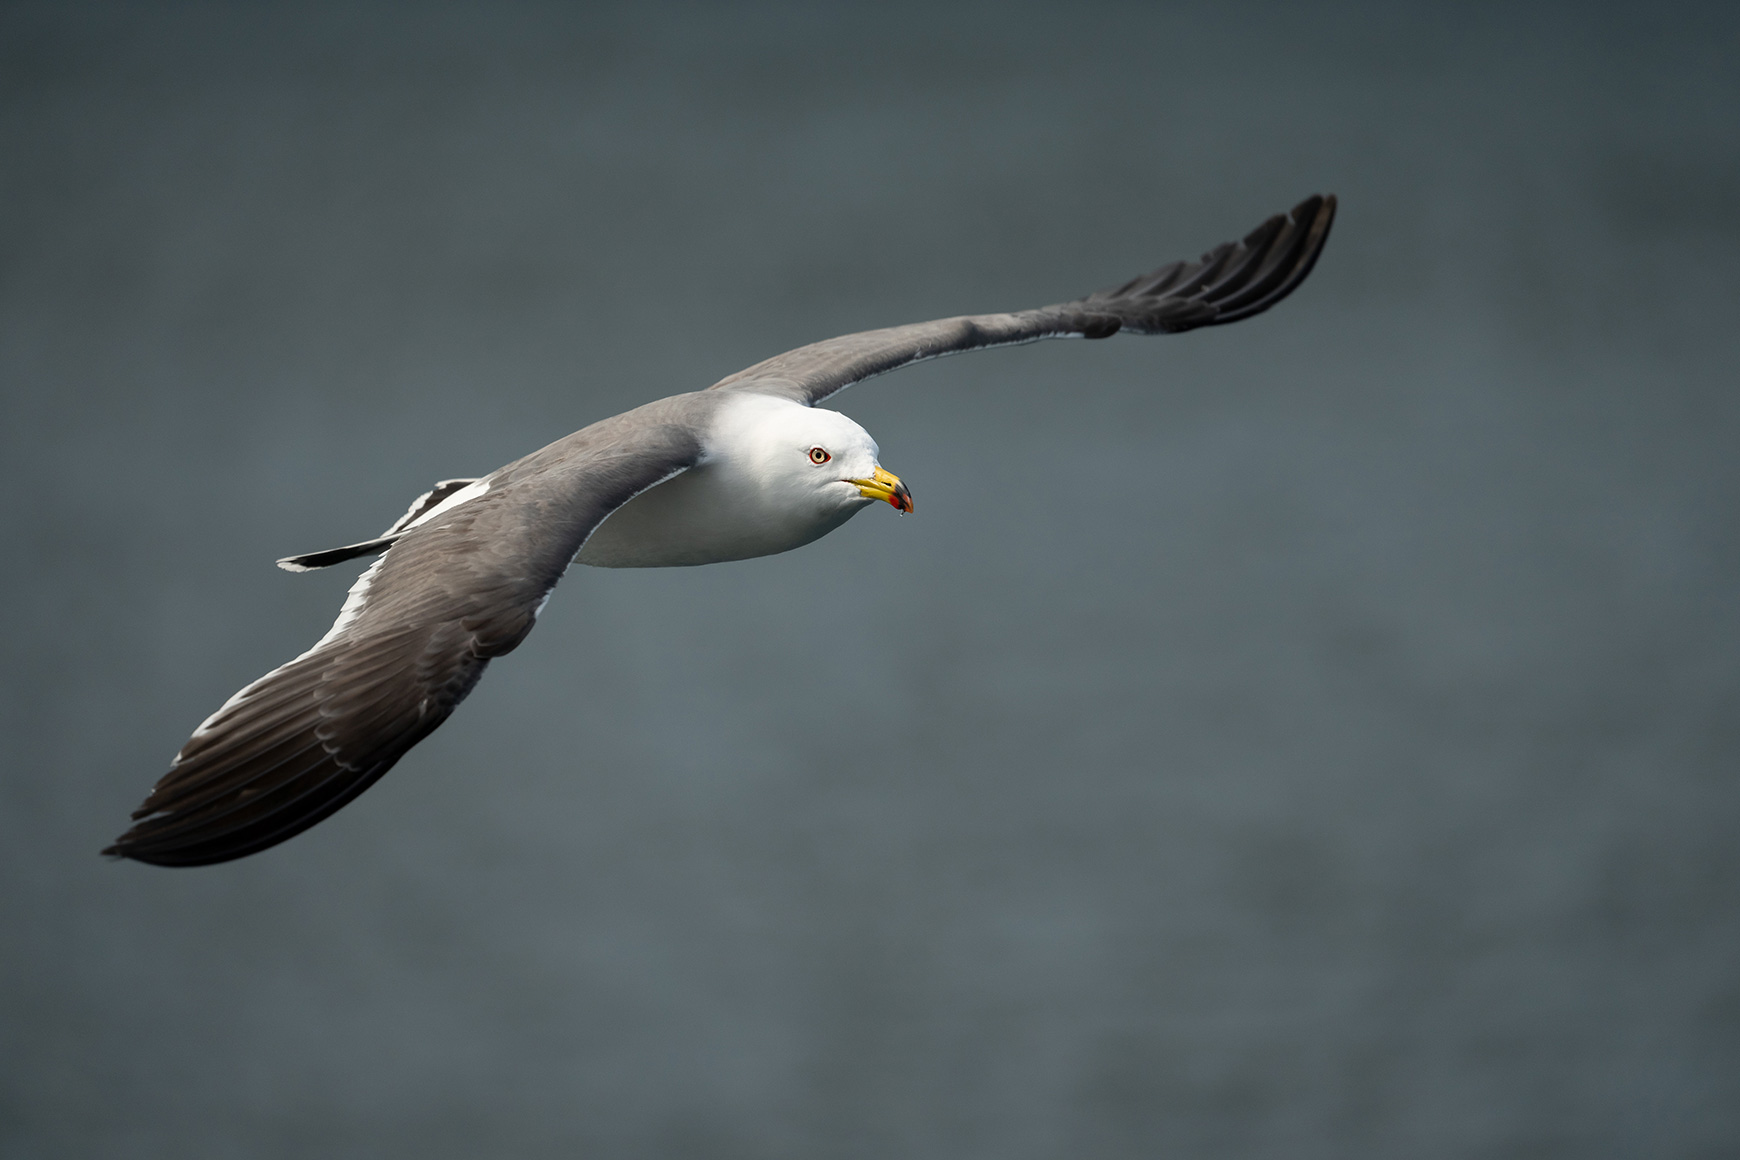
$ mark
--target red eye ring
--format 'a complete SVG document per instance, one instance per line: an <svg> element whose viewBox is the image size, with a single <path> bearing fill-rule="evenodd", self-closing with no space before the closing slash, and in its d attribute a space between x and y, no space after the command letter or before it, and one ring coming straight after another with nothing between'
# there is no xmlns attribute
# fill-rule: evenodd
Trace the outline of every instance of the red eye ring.
<svg viewBox="0 0 1740 1160"><path fill-rule="evenodd" d="M809 449L808 456L812 463L819 465L829 462L832 458L829 452L820 446L816 446Z"/></svg>

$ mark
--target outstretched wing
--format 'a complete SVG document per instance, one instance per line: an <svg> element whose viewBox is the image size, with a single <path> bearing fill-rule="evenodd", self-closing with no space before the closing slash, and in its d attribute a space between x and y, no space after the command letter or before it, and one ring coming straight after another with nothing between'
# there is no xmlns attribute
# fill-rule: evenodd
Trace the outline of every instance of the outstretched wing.
<svg viewBox="0 0 1740 1160"><path fill-rule="evenodd" d="M1177 261L1121 285L1075 301L1016 313L966 316L852 334L797 348L734 374L709 388L774 394L812 405L858 381L924 360L975 349L1063 337L1105 338L1121 330L1141 334L1170 333L1243 320L1267 309L1291 293L1310 272L1329 233L1336 209L1335 197L1313 195L1285 215L1271 217L1239 242L1221 244L1195 262Z"/></svg>
<svg viewBox="0 0 1740 1160"><path fill-rule="evenodd" d="M309 651L245 687L199 727L134 816L136 824L104 853L162 865L198 865L234 859L273 846L322 820L361 793L449 715L480 678L489 661L514 649L528 634L545 599L591 531L617 506L692 464L700 448L692 430L659 414L656 404L583 430L490 476L482 493L404 532L355 584L333 628Z"/></svg>

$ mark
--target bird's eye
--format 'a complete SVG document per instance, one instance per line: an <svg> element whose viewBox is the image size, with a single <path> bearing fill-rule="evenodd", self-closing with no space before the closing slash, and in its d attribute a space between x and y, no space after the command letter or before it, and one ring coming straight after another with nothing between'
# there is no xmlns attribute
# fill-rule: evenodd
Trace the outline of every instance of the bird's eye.
<svg viewBox="0 0 1740 1160"><path fill-rule="evenodd" d="M827 463L831 460L830 452L819 446L811 448L808 453L810 460L815 464L819 465Z"/></svg>

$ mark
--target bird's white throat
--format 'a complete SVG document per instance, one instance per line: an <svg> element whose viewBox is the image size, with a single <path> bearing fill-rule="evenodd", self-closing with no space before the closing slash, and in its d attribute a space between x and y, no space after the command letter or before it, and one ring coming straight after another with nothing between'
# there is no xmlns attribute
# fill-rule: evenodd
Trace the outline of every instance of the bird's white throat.
<svg viewBox="0 0 1740 1160"><path fill-rule="evenodd" d="M873 475L877 465L877 445L863 428L839 412L813 408L768 395L744 393L722 404L705 437L703 458L697 465L639 495L602 522L575 558L579 563L604 567L654 567L698 565L775 554L805 545L833 530L870 503L849 480Z"/></svg>

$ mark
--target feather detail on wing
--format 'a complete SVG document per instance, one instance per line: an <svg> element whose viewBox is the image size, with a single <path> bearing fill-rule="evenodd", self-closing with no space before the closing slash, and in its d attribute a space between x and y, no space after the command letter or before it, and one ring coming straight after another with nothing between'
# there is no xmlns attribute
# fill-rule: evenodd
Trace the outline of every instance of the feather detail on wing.
<svg viewBox="0 0 1740 1160"><path fill-rule="evenodd" d="M921 361L970 350L1063 337L1107 338L1121 330L1138 334L1171 333L1239 321L1268 309L1291 293L1309 273L1318 258L1336 213L1335 197L1313 195L1287 214L1273 216L1239 242L1221 244L1194 262L1176 261L1118 286L1075 301L1016 313L957 317L842 336L792 350L727 377L709 389L768 393L813 405L853 383Z"/></svg>
<svg viewBox="0 0 1740 1160"><path fill-rule="evenodd" d="M545 600L588 535L615 507L693 463L700 447L691 429L665 420L657 404L585 429L494 474L488 491L467 502L419 521L417 508L399 525L398 540L356 581L333 628L311 650L246 686L198 728L134 816L135 825L104 853L162 865L199 865L237 858L270 847L321 821L362 792L450 715L481 677L490 660L513 650L530 631Z"/></svg>

